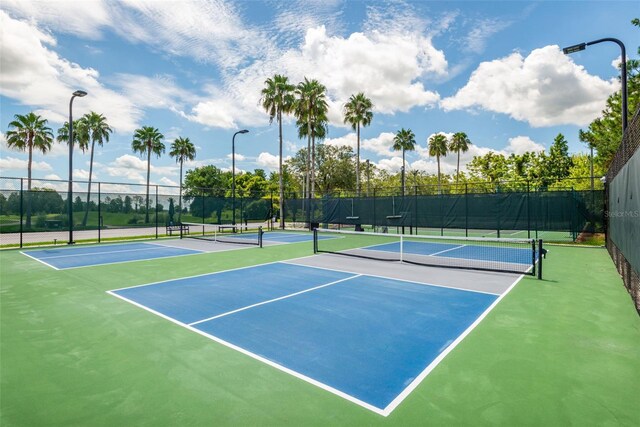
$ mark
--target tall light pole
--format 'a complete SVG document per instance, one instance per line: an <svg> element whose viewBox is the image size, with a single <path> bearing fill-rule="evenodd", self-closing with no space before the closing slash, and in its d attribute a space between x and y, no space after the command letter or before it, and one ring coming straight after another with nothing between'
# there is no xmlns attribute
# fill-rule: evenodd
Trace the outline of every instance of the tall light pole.
<svg viewBox="0 0 640 427"><path fill-rule="evenodd" d="M240 134L244 134L250 132L246 129L235 132L232 138L232 212L233 210L232 217L232 225L236 225L236 218L235 213L236 215L235 202L235 139L236 135Z"/></svg>
<svg viewBox="0 0 640 427"><path fill-rule="evenodd" d="M628 107L627 94L627 79L626 56L626 50L624 44L619 40L615 38L603 38L593 41L579 44L563 48L563 53L568 55L569 54L584 50L589 46L604 42L612 42L618 44L621 50L621 81L622 85L621 89L622 93L622 130L623 136L627 126Z"/></svg>
<svg viewBox="0 0 640 427"><path fill-rule="evenodd" d="M68 190L68 211L69 233L68 245L74 244L73 237L73 202L72 198L73 194L72 188L73 178L72 174L73 168L73 124L72 111L73 101L75 97L83 97L87 95L87 92L82 90L76 90L72 95L69 105L69 130L68 134L69 152L69 167Z"/></svg>

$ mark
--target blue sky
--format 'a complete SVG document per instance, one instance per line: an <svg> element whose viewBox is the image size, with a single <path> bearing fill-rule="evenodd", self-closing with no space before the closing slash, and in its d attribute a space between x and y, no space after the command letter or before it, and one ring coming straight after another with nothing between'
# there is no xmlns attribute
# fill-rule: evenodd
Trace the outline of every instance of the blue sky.
<svg viewBox="0 0 640 427"><path fill-rule="evenodd" d="M90 95L74 101L74 118L92 110L105 115L115 131L109 143L95 152L94 179L111 182L144 183L146 162L130 150L133 130L144 125L157 127L164 135L167 148L177 136L188 137L197 146L197 159L186 168L208 164L230 170L231 137L236 130L246 128L250 133L236 137L237 170L277 170L278 133L258 104L265 79L276 73L287 75L294 84L306 77L317 79L328 88L330 126L326 143L355 145L355 132L342 124L342 106L351 94L362 91L374 102L374 122L362 131L361 156L392 172L401 167L401 155L390 150L393 134L402 127L414 130L419 149L407 155L409 168L435 172L435 160L428 157L425 142L433 133L465 131L475 146L462 158L462 163L491 150L506 153L548 149L556 134L563 132L573 153L587 150L578 139L578 130L587 126L603 110L607 96L619 88L615 65L621 53L613 42L596 45L569 57L562 54L560 47L611 36L624 41L629 56L636 57L638 30L629 22L640 15L639 2L473 1L458 2L406 1L223 1L62 1L3 0L0 6L0 149L0 167L2 176L26 176L26 154L7 149L5 134L14 115L34 111L48 119L55 132L67 119L70 93L84 88ZM57 142L50 154L34 156L33 177L57 179L68 178L67 148ZM178 166L167 154L152 160L151 182L172 185L179 183ZM285 157L291 156L307 142L299 140L291 117L284 125ZM78 152L74 158L74 179L88 179L89 155ZM455 155L444 159L444 172L455 170Z"/></svg>

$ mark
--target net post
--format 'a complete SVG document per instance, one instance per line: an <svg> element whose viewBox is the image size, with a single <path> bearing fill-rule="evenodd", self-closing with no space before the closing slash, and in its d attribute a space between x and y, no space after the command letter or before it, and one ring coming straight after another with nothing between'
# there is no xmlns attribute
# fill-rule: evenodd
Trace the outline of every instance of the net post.
<svg viewBox="0 0 640 427"><path fill-rule="evenodd" d="M535 239L531 239L530 242L531 242L532 258L532 268L531 275L535 276L536 274L536 256L537 252L536 241Z"/></svg>
<svg viewBox="0 0 640 427"><path fill-rule="evenodd" d="M263 246L263 230L262 226L259 226L258 229L258 244L261 249Z"/></svg>
<svg viewBox="0 0 640 427"><path fill-rule="evenodd" d="M538 243L538 257L539 261L538 270L538 275L537 277L540 281L542 278L542 274L543 254L543 240L539 238Z"/></svg>
<svg viewBox="0 0 640 427"><path fill-rule="evenodd" d="M313 231L313 250L314 254L317 254L318 252L318 231L319 230L315 229Z"/></svg>
<svg viewBox="0 0 640 427"><path fill-rule="evenodd" d="M401 233L400 238L400 262L403 262L404 260L404 247L403 249L404 241L404 237Z"/></svg>

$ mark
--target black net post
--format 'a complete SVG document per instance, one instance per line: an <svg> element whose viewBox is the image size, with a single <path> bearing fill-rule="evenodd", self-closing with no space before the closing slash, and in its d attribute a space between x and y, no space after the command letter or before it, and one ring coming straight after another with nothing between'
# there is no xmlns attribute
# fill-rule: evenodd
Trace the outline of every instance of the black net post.
<svg viewBox="0 0 640 427"><path fill-rule="evenodd" d="M539 262L538 269L538 274L537 276L540 281L542 278L542 268L544 251L543 250L543 240L539 238L538 243L538 258ZM535 246L535 242L534 240L534 244Z"/></svg>
<svg viewBox="0 0 640 427"><path fill-rule="evenodd" d="M258 244L261 249L263 246L263 230L262 226L259 226L258 229Z"/></svg>
<svg viewBox="0 0 640 427"><path fill-rule="evenodd" d="M468 224L469 220L469 209L468 205L469 201L468 187L468 183L465 183L465 237L468 237L468 232L469 228Z"/></svg>
<svg viewBox="0 0 640 427"><path fill-rule="evenodd" d="M314 254L317 254L318 252L318 231L319 230L315 229L313 231L313 248Z"/></svg>

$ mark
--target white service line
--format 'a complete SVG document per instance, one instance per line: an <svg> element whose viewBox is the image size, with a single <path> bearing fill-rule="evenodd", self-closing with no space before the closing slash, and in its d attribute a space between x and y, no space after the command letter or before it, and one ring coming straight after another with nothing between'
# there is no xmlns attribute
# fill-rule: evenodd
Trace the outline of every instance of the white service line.
<svg viewBox="0 0 640 427"><path fill-rule="evenodd" d="M195 325L226 316L232 314L250 309L259 306L277 301L286 299L302 294L323 288L330 286L349 280L362 276L362 274L357 274L352 276L321 285L287 295L269 300L254 304L234 310L214 316L204 319L195 322L189 323L189 327Z"/></svg>
<svg viewBox="0 0 640 427"><path fill-rule="evenodd" d="M451 248L444 250L431 254L427 255L430 256L434 256L450 251L462 248L468 245L461 245L453 248Z"/></svg>

